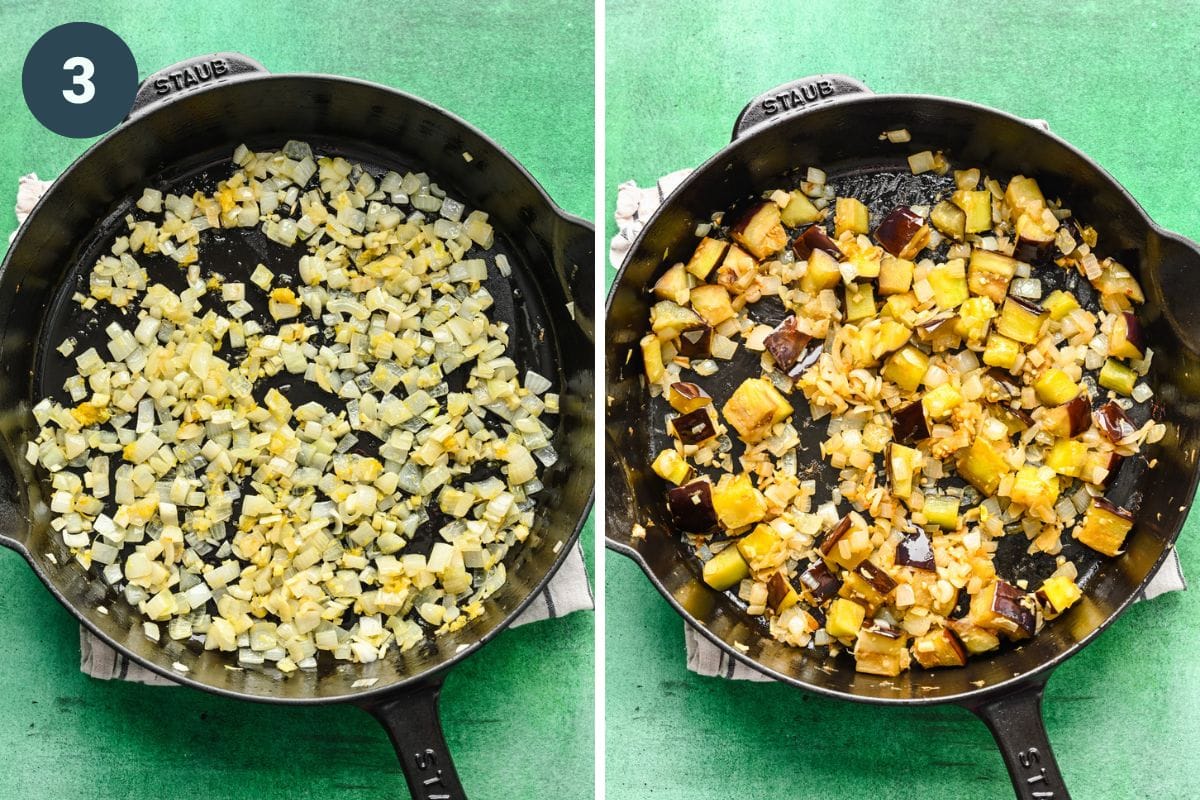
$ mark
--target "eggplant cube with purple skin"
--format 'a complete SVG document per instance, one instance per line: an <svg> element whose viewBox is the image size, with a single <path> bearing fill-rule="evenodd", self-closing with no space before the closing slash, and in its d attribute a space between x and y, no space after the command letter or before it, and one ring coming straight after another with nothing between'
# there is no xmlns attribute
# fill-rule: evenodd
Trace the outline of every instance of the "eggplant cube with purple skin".
<svg viewBox="0 0 1200 800"><path fill-rule="evenodd" d="M815 602L819 603L837 594L842 584L840 579L821 559L811 563L799 576L800 585L805 589Z"/></svg>
<svg viewBox="0 0 1200 800"><path fill-rule="evenodd" d="M1084 545L1111 557L1119 554L1134 523L1134 516L1131 512L1114 504L1102 497L1093 497L1081 524L1077 525L1072 536Z"/></svg>
<svg viewBox="0 0 1200 800"><path fill-rule="evenodd" d="M895 557L896 566L905 566L916 569L932 572L936 571L936 562L931 539L927 533L919 530L911 533L907 533L903 535L897 545Z"/></svg>
<svg viewBox="0 0 1200 800"><path fill-rule="evenodd" d="M748 443L756 442L766 437L774 426L788 418L793 412L793 408L769 380L758 378L749 378L742 383L722 408L722 412L725 418L735 429L743 440Z"/></svg>
<svg viewBox="0 0 1200 800"><path fill-rule="evenodd" d="M669 405L683 415L712 404L712 399L701 387L694 383L688 382L674 382L669 386L667 394Z"/></svg>
<svg viewBox="0 0 1200 800"><path fill-rule="evenodd" d="M781 209L774 201L763 201L748 210L730 229L730 236L757 259L764 259L780 251L787 245L788 237L781 223Z"/></svg>
<svg viewBox="0 0 1200 800"><path fill-rule="evenodd" d="M799 595L790 581L783 572L779 571L773 574L767 583L768 592L767 605L777 614L781 613L797 603L799 599Z"/></svg>
<svg viewBox="0 0 1200 800"><path fill-rule="evenodd" d="M685 445L700 445L716 436L716 428L707 406L703 406L694 410L676 417L669 422L675 436Z"/></svg>
<svg viewBox="0 0 1200 800"><path fill-rule="evenodd" d="M770 334L765 337L764 346L774 359L777 369L785 373L792 369L800 359L812 339L810 335L799 331L796 326L796 319L794 315L790 315Z"/></svg>
<svg viewBox="0 0 1200 800"><path fill-rule="evenodd" d="M893 256L903 259L913 259L930 241L930 230L922 217L907 207L902 206L895 209L886 216L875 230L874 237L881 247Z"/></svg>
<svg viewBox="0 0 1200 800"><path fill-rule="evenodd" d="M911 650L913 656L924 669L932 669L940 667L960 667L966 665L967 657L965 649L955 634L947 629L936 629L916 638L913 642Z"/></svg>
<svg viewBox="0 0 1200 800"><path fill-rule="evenodd" d="M820 250L836 259L841 257L842 253L836 242L830 238L821 225L814 224L805 229L792 243L792 250L797 260L804 261L809 259L811 254L815 250Z"/></svg>
<svg viewBox="0 0 1200 800"><path fill-rule="evenodd" d="M995 579L971 599L969 619L976 626L1003 634L1013 640L1027 638L1035 632L1036 626L1035 599L1003 580Z"/></svg>
<svg viewBox="0 0 1200 800"><path fill-rule="evenodd" d="M704 281L720 260L728 246L728 242L706 237L703 237L686 265L685 271Z"/></svg>
<svg viewBox="0 0 1200 800"><path fill-rule="evenodd" d="M735 476L724 475L712 492L712 501L719 522L727 530L735 530L762 521L766 515L767 509L766 499L754 485L749 475L744 472Z"/></svg>
<svg viewBox="0 0 1200 800"><path fill-rule="evenodd" d="M910 658L905 635L893 629L876 626L869 628L865 627L859 630L854 648L855 666L857 672L889 677L894 677L909 668Z"/></svg>
<svg viewBox="0 0 1200 800"><path fill-rule="evenodd" d="M668 508L675 525L682 530L691 533L709 533L717 527L718 520L713 501L712 486L707 480L695 480L685 485L673 488L668 491Z"/></svg>
<svg viewBox="0 0 1200 800"><path fill-rule="evenodd" d="M735 245L731 245L721 265L717 270L717 283L736 295L743 293L753 284L758 274L758 264L750 254Z"/></svg>

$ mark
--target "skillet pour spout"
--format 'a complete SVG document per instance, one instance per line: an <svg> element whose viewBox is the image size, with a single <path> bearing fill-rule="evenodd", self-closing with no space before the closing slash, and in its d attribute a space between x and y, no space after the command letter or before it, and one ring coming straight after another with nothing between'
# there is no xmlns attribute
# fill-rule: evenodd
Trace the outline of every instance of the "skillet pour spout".
<svg viewBox="0 0 1200 800"><path fill-rule="evenodd" d="M955 703L979 715L995 736L1019 798L1066 798L1068 794L1040 717L1042 691L1053 669L1092 641L1138 597L1170 552L1182 526L1200 473L1200 311L1193 301L1200 288L1200 247L1155 225L1132 197L1096 163L1042 126L990 108L955 99L912 95L875 95L854 78L822 74L775 87L751 101L737 118L733 140L680 184L646 224L622 266L608 296L606 336L607 547L634 560L671 606L700 634L732 657L782 682L813 692L850 701L903 706ZM715 212L760 196L764 190L796 186L808 166L820 166L831 178L868 189L870 212L876 219L902 204L928 203L917 181L906 183L907 155L924 150L943 151L952 163L982 166L988 174L1005 179L1019 174L1036 176L1047 196L1058 197L1099 231L1100 250L1136 272L1148 295L1139 311L1155 354L1148 380L1155 394L1154 415L1167 426L1168 435L1145 455L1155 463L1124 465L1108 494L1138 510L1137 523L1122 556L1090 562L1083 574L1084 598L1030 641L952 670L911 671L890 680L855 672L852 663L813 651L800 651L772 639L733 600L703 584L699 563L678 536L666 512L662 484L649 465L665 442L646 420L662 418L667 406L647 396L637 344L647 331L652 285L662 270L690 254L696 228ZM704 388L724 396L759 367L728 363ZM825 426L802 426L800 453L819 454ZM808 464L821 482L836 481L836 473L814 456ZM897 145L880 134L906 129L912 141ZM997 564L1001 574L1021 566L1016 560ZM634 526L645 528L645 537L633 538Z"/></svg>

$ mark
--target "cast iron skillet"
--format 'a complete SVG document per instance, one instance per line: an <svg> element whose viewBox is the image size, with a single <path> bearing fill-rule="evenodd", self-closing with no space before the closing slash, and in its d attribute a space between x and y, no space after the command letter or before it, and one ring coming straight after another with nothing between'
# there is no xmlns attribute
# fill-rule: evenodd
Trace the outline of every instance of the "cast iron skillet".
<svg viewBox="0 0 1200 800"><path fill-rule="evenodd" d="M609 294L607 310L606 529L609 547L633 559L685 620L731 656L785 683L832 697L888 705L959 704L979 715L995 735L1019 798L1067 798L1039 711L1044 687L1053 669L1088 643L1138 597L1174 544L1196 487L1200 446L1200 305L1200 252L1195 244L1157 227L1110 175L1065 142L1020 118L962 101L926 96L874 96L855 79L825 74L775 88L754 100L738 118L731 144L712 157L670 195L636 240ZM1081 567L1085 599L1023 646L971 661L964 669L927 672L917 669L891 679L856 673L849 661L776 643L734 600L707 587L699 578L699 566L673 529L665 508L663 483L649 467L662 442L659 420L669 408L660 400L648 401L636 342L647 332L652 283L661 269L686 258L695 243L694 228L712 214L771 188L791 188L804 178L792 172L813 165L826 169L833 183L866 198L874 220L901 203L928 202L937 188L935 176L912 177L905 156L924 149L945 150L955 165L978 166L1004 180L1018 173L1036 176L1048 197L1062 197L1077 216L1099 229L1100 250L1136 270L1148 300L1139 313L1147 325L1155 356L1149 380L1155 391L1154 415L1168 426L1167 436L1147 454L1159 460L1152 470L1140 459L1126 459L1108 495L1139 513L1126 553L1115 559L1084 558ZM1054 565L1024 555L1024 536L1003 538L997 568L1006 577L1042 578ZM827 486L833 473L821 464L818 443L824 439L825 424L802 424L798 413L803 464L821 465ZM726 364L706 388L720 402L757 364L732 369ZM878 139L883 131L908 128L913 142L901 146ZM644 540L630 537L635 523L648 529ZM783 311L755 307L756 318Z"/></svg>
<svg viewBox="0 0 1200 800"><path fill-rule="evenodd" d="M415 798L457 798L465 796L441 731L436 705L445 672L508 626L545 585L574 544L590 507L593 482L593 228L558 209L532 177L493 141L463 121L419 99L379 85L324 75L269 75L258 63L237 54L223 53L182 62L148 78L127 121L86 152L54 184L21 229L0 270L0 518L0 543L20 553L60 602L119 653L174 681L230 697L290 704L353 703L372 713L389 730ZM510 353L520 364L550 377L563 398L553 443L560 460L544 473L539 518L531 542L509 558L507 584L488 601L484 614L462 629L370 665L322 663L318 670L281 680L271 671L228 671L228 658L178 642L153 643L142 634L138 614L75 564L48 526L49 516L40 483L20 453L37 427L29 410L42 391L58 391L70 363L52 350L68 333L102 349L103 325L83 321L67 299L102 247L106 247L145 185L178 192L208 181L208 169L227 174L233 148L241 141L255 149L278 148L288 139L307 140L319 154L335 154L379 169L424 170L468 207L487 210L497 233L495 251L505 253L513 267L512 279L491 278L487 287L497 299L492 313L510 324ZM204 235L203 265L243 279L259 260L278 273L294 273L301 249L276 246L256 231ZM167 278L179 268L147 261L153 278ZM287 389L303 403L304 383ZM377 678L371 687L354 686L356 680Z"/></svg>

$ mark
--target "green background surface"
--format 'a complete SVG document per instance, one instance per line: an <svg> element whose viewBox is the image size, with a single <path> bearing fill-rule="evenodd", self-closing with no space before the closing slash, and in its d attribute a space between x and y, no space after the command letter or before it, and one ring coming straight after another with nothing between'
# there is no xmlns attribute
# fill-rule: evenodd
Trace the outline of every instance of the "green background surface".
<svg viewBox="0 0 1200 800"><path fill-rule="evenodd" d="M787 3L690 2L684 11L662 3L622 0L607 4L607 180L610 190L630 178L645 186L671 170L698 165L726 142L735 116L752 96L788 80L820 72L841 72L860 78L877 91L953 95L1049 122L1055 131L1088 153L1125 185L1159 224L1193 238L1200 237L1195 200L1199 163L1200 6L1182 2ZM756 797L975 800L1013 796L1000 758L984 726L958 708L888 709L829 700L784 687L698 677L685 670L681 622L636 568L618 555L607 558L607 787L611 799ZM1200 591L1192 590L1133 607L1113 629L1059 670L1048 686L1046 725L1075 798L1187 800L1200 797L1200 669ZM1193 514L1178 544L1185 569L1200 578L1200 518ZM606 224L611 235L613 195L610 191Z"/></svg>
<svg viewBox="0 0 1200 800"><path fill-rule="evenodd" d="M77 157L89 142L61 138L41 128L24 105L19 77L25 53L43 32L66 21L86 20L108 26L129 43L143 76L183 58L224 49L245 52L276 72L312 71L346 75L393 85L446 107L482 128L521 161L566 210L591 218L593 198L593 8L586 0L530 3L364 2L244 2L240 0L103 4L73 0L48 4L2 1L0 13L0 153L0 251L16 223L10 208L18 177L30 171L50 179ZM401 798L409 796L384 730L363 713L347 707L296 709L235 702L189 690L95 681L79 674L76 626L15 554L0 551L0 798L73 798ZM448 737L467 790L476 798L590 797L593 756L593 616L579 613L509 631L449 675L441 705Z"/></svg>

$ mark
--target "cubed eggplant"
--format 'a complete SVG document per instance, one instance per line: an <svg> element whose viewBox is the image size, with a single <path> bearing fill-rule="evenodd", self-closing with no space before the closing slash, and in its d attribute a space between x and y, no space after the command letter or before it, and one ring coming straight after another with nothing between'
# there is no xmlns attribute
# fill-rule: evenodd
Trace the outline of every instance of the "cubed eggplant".
<svg viewBox="0 0 1200 800"><path fill-rule="evenodd" d="M758 275L758 264L750 254L735 245L731 245L723 261L716 274L717 284L722 286L735 295L744 293L754 282Z"/></svg>
<svg viewBox="0 0 1200 800"><path fill-rule="evenodd" d="M924 669L932 669L940 667L960 667L965 665L967 660L966 650L955 634L950 629L936 629L916 638L911 649L913 657Z"/></svg>
<svg viewBox="0 0 1200 800"><path fill-rule="evenodd" d="M682 414L686 414L708 405L712 404L712 399L699 385L688 382L675 382L670 385L668 392L668 402L674 409Z"/></svg>
<svg viewBox="0 0 1200 800"><path fill-rule="evenodd" d="M907 500L911 495L916 481L923 465L923 455L919 450L891 441L888 445L886 462L889 485L892 492L896 497Z"/></svg>
<svg viewBox="0 0 1200 800"><path fill-rule="evenodd" d="M842 282L841 269L836 257L822 250L818 249L811 252L808 258L806 271L800 280L800 288L808 294L815 295L824 290L833 288Z"/></svg>
<svg viewBox="0 0 1200 800"><path fill-rule="evenodd" d="M670 423L675 435L685 444L698 445L716 436L716 429L714 423L707 407L702 407L672 419Z"/></svg>
<svg viewBox="0 0 1200 800"><path fill-rule="evenodd" d="M965 212L965 233L980 233L988 231L992 228L992 199L990 191L986 190L959 190L954 192L951 197L951 201Z"/></svg>
<svg viewBox="0 0 1200 800"><path fill-rule="evenodd" d="M713 329L705 324L704 328L681 332L678 341L678 352L681 356L700 359L707 358L711 355L711 346L713 335Z"/></svg>
<svg viewBox="0 0 1200 800"><path fill-rule="evenodd" d="M1071 311L1080 308L1078 301L1072 293L1061 290L1055 290L1043 300L1042 305L1050 314L1050 318L1055 321L1059 321L1066 317Z"/></svg>
<svg viewBox="0 0 1200 800"><path fill-rule="evenodd" d="M659 338L666 340L677 338L682 331L699 329L704 326L704 321L695 311L679 305L672 301L663 300L657 303L651 308L650 317L651 326L654 332Z"/></svg>
<svg viewBox="0 0 1200 800"><path fill-rule="evenodd" d="M791 582L781 570L773 574L767 583L768 594L767 605L774 610L776 614L780 613L798 602L799 596Z"/></svg>
<svg viewBox="0 0 1200 800"><path fill-rule="evenodd" d="M712 284L703 284L692 289L690 293L690 301L693 309L703 320L707 325L715 327L735 316L735 312L728 292L723 286Z"/></svg>
<svg viewBox="0 0 1200 800"><path fill-rule="evenodd" d="M895 677L908 668L911 662L905 639L899 631L872 623L870 627L859 630L854 647L855 667L857 672L888 677Z"/></svg>
<svg viewBox="0 0 1200 800"><path fill-rule="evenodd" d="M874 238L885 250L893 256L910 259L920 251L929 240L929 232L922 217L907 207L901 206L890 212L875 229ZM919 234L923 234L915 243L914 240ZM915 253L909 246L915 247Z"/></svg>
<svg viewBox="0 0 1200 800"><path fill-rule="evenodd" d="M841 518L837 524L824 535L819 544L819 549L822 554L828 556L833 552L838 543L852 529L852 517L848 514Z"/></svg>
<svg viewBox="0 0 1200 800"><path fill-rule="evenodd" d="M1056 231L1048 231L1041 225L1040 218L1036 219L1027 215L1021 215L1017 220L1015 226L1015 245L1014 256L1022 261L1029 262L1043 259L1049 255L1051 248L1054 243Z"/></svg>
<svg viewBox="0 0 1200 800"><path fill-rule="evenodd" d="M1091 423L1090 400L1086 394L1081 394L1070 401L1044 411L1042 425L1043 430L1055 436L1063 438L1073 438L1082 434L1089 428Z"/></svg>
<svg viewBox="0 0 1200 800"><path fill-rule="evenodd" d="M663 360L661 341L656 335L650 334L639 340L639 348L643 358L644 368L647 379L652 383L657 384L663 377L665 373L665 367Z"/></svg>
<svg viewBox="0 0 1200 800"><path fill-rule="evenodd" d="M1010 214L1010 218L1014 221L1024 214L1034 218L1040 218L1046 206L1043 194L1035 179L1019 175L1012 178L1006 188L1004 198Z"/></svg>
<svg viewBox="0 0 1200 800"><path fill-rule="evenodd" d="M896 582L890 577L884 569L869 561L864 561L858 565L855 571L867 581L875 590L885 597L896 587Z"/></svg>
<svg viewBox="0 0 1200 800"><path fill-rule="evenodd" d="M982 357L983 362L990 366L1007 370L1011 370L1015 367L1022 352L1021 344L993 330L988 336L986 340L985 350Z"/></svg>
<svg viewBox="0 0 1200 800"><path fill-rule="evenodd" d="M1109 357L1102 367L1098 379L1099 385L1127 396L1131 395L1137 380L1137 374L1127 366L1119 361Z"/></svg>
<svg viewBox="0 0 1200 800"><path fill-rule="evenodd" d="M812 340L812 336L796 329L796 319L794 315L790 315L770 334L764 338L764 346L774 359L777 369L785 373L794 367L804 353L807 346Z"/></svg>
<svg viewBox="0 0 1200 800"><path fill-rule="evenodd" d="M957 258L939 264L935 264L926 277L933 292L936 305L942 309L948 310L956 308L964 302L970 295L965 263L963 259Z"/></svg>
<svg viewBox="0 0 1200 800"><path fill-rule="evenodd" d="M965 234L966 214L961 208L947 201L940 201L932 209L930 215L930 221L942 234L956 240L962 240Z"/></svg>
<svg viewBox="0 0 1200 800"><path fill-rule="evenodd" d="M1074 538L1089 547L1110 557L1118 555L1122 548L1126 537L1134 524L1134 514L1128 510L1118 506L1102 497L1093 497L1083 520L1073 531Z"/></svg>
<svg viewBox="0 0 1200 800"><path fill-rule="evenodd" d="M1065 575L1056 575L1046 580L1035 595L1042 607L1044 615L1050 619L1060 615L1082 597L1082 592L1073 579Z"/></svg>
<svg viewBox="0 0 1200 800"><path fill-rule="evenodd" d="M887 359L881 370L881 376L908 392L915 392L918 388L928 369L930 361L929 356L914 346L905 346Z"/></svg>
<svg viewBox="0 0 1200 800"><path fill-rule="evenodd" d="M834 219L836 236L841 237L843 233L864 234L869 233L869 210L860 200L850 197L837 197L835 203L835 212Z"/></svg>
<svg viewBox="0 0 1200 800"><path fill-rule="evenodd" d="M929 535L923 531L903 534L897 545L895 560L898 566L905 566L930 571L936 571L936 563L931 541Z"/></svg>
<svg viewBox="0 0 1200 800"><path fill-rule="evenodd" d="M968 282L971 293L987 297L997 304L1002 303L1007 293L1009 285L1016 272L1018 262L1014 259L997 252L984 250L976 248L972 250L968 267Z"/></svg>
<svg viewBox="0 0 1200 800"><path fill-rule="evenodd" d="M893 440L906 445L916 444L928 438L931 434L923 403L919 400L898 408L892 412L892 420Z"/></svg>
<svg viewBox="0 0 1200 800"><path fill-rule="evenodd" d="M975 625L1003 633L1012 639L1026 638L1034 633L1036 626L1036 615L1032 607L1034 603L1030 596L1003 580L997 578L974 597L971 604L970 619Z"/></svg>
<svg viewBox="0 0 1200 800"><path fill-rule="evenodd" d="M727 530L736 530L761 521L767 514L767 502L762 493L755 487L749 474L741 473L735 476L724 475L713 490L712 501L719 523Z"/></svg>
<svg viewBox="0 0 1200 800"><path fill-rule="evenodd" d="M1070 439L1058 439L1045 455L1044 464L1058 474L1069 477L1079 478L1084 475L1084 470L1088 462L1088 449L1086 443L1080 440Z"/></svg>
<svg viewBox="0 0 1200 800"><path fill-rule="evenodd" d="M671 301L678 305L682 306L688 303L690 291L690 281L687 273L682 263L677 263L667 270L656 282L653 290L656 297L661 300Z"/></svg>
<svg viewBox="0 0 1200 800"><path fill-rule="evenodd" d="M787 234L781 223L781 209L774 201L762 201L749 208L730 229L730 235L756 258L761 260L781 250L787 243Z"/></svg>
<svg viewBox="0 0 1200 800"><path fill-rule="evenodd" d="M811 563L799 576L799 581L816 602L820 602L836 595L842 585L842 581L838 577L823 561L818 560Z"/></svg>
<svg viewBox="0 0 1200 800"><path fill-rule="evenodd" d="M957 529L959 524L959 510L961 499L957 497L946 495L926 495L924 499L924 505L922 510L925 516L927 525L934 525L944 530L953 531Z"/></svg>
<svg viewBox="0 0 1200 800"><path fill-rule="evenodd" d="M1146 335L1136 316L1129 312L1116 314L1108 341L1108 354L1119 358L1138 359L1143 358L1146 348Z"/></svg>
<svg viewBox="0 0 1200 800"><path fill-rule="evenodd" d="M701 280L705 280L720 260L728 246L728 242L707 237L703 237L686 265L686 271Z"/></svg>
<svg viewBox="0 0 1200 800"><path fill-rule="evenodd" d="M777 556L781 538L771 526L760 523L748 534L738 539L736 544L744 559L754 568L763 568L765 562L772 560Z"/></svg>
<svg viewBox="0 0 1200 800"><path fill-rule="evenodd" d="M805 229L792 243L793 252L798 260L807 260L811 254L813 250L822 250L836 259L841 258L842 252L834 240L828 236L823 227L817 223Z"/></svg>
<svg viewBox="0 0 1200 800"><path fill-rule="evenodd" d="M845 290L844 317L846 322L855 322L872 318L877 314L873 289L873 284L868 282L860 283L856 282L846 285Z"/></svg>
<svg viewBox="0 0 1200 800"><path fill-rule="evenodd" d="M882 605L885 601L885 595L879 592L858 572L852 571L846 573L841 587L838 593L840 597L854 601L865 607L868 614L874 614Z"/></svg>
<svg viewBox="0 0 1200 800"><path fill-rule="evenodd" d="M1050 510L1057 501L1061 488L1060 482L1053 469L1045 465L1037 466L1026 464L1018 469L1011 485L1010 496L1013 502L1031 508L1038 507Z"/></svg>
<svg viewBox="0 0 1200 800"><path fill-rule="evenodd" d="M894 295L906 293L911 289L915 268L914 263L910 260L889 256L882 258L878 280L878 286L881 295Z"/></svg>
<svg viewBox="0 0 1200 800"><path fill-rule="evenodd" d="M727 547L704 564L703 569L703 580L711 587L717 590L722 591L735 587L743 580L749 577L750 569L736 547Z"/></svg>
<svg viewBox="0 0 1200 800"><path fill-rule="evenodd" d="M665 480L678 485L682 484L692 476L693 470L677 451L673 449L663 449L652 464L653 471Z"/></svg>
<svg viewBox="0 0 1200 800"><path fill-rule="evenodd" d="M968 653L976 655L994 650L999 647L1000 642L996 634L991 631L973 624L967 619L956 619L949 623L950 627Z"/></svg>
<svg viewBox="0 0 1200 800"><path fill-rule="evenodd" d="M757 442L769 434L773 426L781 422L793 413L793 408L769 380L758 378L748 378L738 387L722 409L725 419L735 428L742 439L749 443Z"/></svg>
<svg viewBox="0 0 1200 800"><path fill-rule="evenodd" d="M676 526L682 530L693 533L708 533L717 527L717 517L712 498L712 486L707 480L696 480L684 485L670 489L668 493L668 509Z"/></svg>
<svg viewBox="0 0 1200 800"><path fill-rule="evenodd" d="M1138 429L1126 414L1124 410L1114 401L1109 401L1100 407L1095 413L1096 424L1109 440L1116 443L1136 433Z"/></svg>
<svg viewBox="0 0 1200 800"><path fill-rule="evenodd" d="M1002 454L997 451L997 444L978 435L967 450L959 455L956 464L959 475L985 494L990 495L995 493L1003 476L1008 470L1008 465Z"/></svg>
<svg viewBox="0 0 1200 800"><path fill-rule="evenodd" d="M1056 367L1052 367L1043 371L1034 382L1033 387L1038 400L1046 406L1055 406L1067 403L1079 396L1082 388L1074 382L1066 372Z"/></svg>
<svg viewBox="0 0 1200 800"><path fill-rule="evenodd" d="M845 640L856 635L866 616L866 609L861 605L851 600L839 597L832 602L829 608L826 621L826 630L833 638Z"/></svg>
<svg viewBox="0 0 1200 800"><path fill-rule="evenodd" d="M811 200L800 190L793 190L789 195L789 202L782 208L781 217L783 224L793 228L803 225L818 222L823 218L823 212L815 207Z"/></svg>
<svg viewBox="0 0 1200 800"><path fill-rule="evenodd" d="M1033 344L1038 341L1042 324L1048 315L1042 307L1030 301L1010 295L1004 301L1000 316L996 324L997 331L1006 337L1025 344Z"/></svg>

